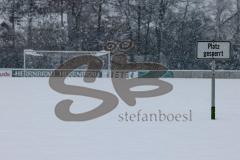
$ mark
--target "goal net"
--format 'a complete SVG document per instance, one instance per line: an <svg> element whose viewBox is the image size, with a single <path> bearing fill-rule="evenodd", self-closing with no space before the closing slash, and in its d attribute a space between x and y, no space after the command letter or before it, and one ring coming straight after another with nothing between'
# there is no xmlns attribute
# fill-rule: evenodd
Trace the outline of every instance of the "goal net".
<svg viewBox="0 0 240 160"><path fill-rule="evenodd" d="M29 77L39 76L40 77L45 77L50 76L52 72L58 68L59 66L72 59L76 57L89 55L94 56L95 56L101 60L103 65L101 69L98 73L98 77L110 77L111 71L111 61L110 52L106 51L58 51L36 50L31 50L27 49L29 50L24 50L24 76ZM70 74L69 76L74 77L79 77L84 76L84 73L86 73L87 67L86 65L81 65ZM97 72L93 70L92 72Z"/></svg>

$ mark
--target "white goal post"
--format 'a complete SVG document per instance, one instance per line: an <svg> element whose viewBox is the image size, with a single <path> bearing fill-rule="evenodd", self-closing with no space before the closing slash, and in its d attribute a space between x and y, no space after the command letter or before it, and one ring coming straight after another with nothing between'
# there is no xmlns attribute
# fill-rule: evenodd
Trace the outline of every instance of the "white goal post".
<svg viewBox="0 0 240 160"><path fill-rule="evenodd" d="M62 60L64 61L69 60L75 57L79 56L90 55L98 57L102 60L103 60L104 66L103 70L107 70L107 77L111 77L111 53L108 51L57 51L43 50L39 50L25 49L23 55L23 61L24 75L26 78L26 71L30 70L29 69L33 70L35 69L48 70L52 70L57 69L57 67L61 64L55 65L53 65L50 67L46 64L45 67L37 68L33 66L37 63L44 65L44 63L48 63L46 60L47 59L51 57L51 60L60 63L58 62ZM32 61L30 61L28 57L31 57ZM38 63L36 59L40 59ZM65 55L65 59L63 58ZM30 65L31 67L28 66ZM45 61L44 60L45 57Z"/></svg>

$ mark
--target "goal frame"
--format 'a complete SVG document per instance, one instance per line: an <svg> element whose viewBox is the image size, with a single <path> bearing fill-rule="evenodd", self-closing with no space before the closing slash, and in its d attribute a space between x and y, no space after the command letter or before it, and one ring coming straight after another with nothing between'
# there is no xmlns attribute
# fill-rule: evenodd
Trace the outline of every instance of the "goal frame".
<svg viewBox="0 0 240 160"><path fill-rule="evenodd" d="M42 53L40 52L45 53L51 53L49 54L58 53L64 53L73 54L77 54L82 55L80 54L87 55L97 55L97 53L102 52L103 52L103 51L64 51L60 50L60 51L42 50L37 50L29 49L25 49L23 53L23 65L24 73L24 77L26 77L26 69L27 71L26 64L26 55L28 55L27 52L33 52L33 53L35 52ZM110 51L106 51L104 50L104 53L105 52L108 58L107 67L108 76L106 77L111 77L111 53Z"/></svg>

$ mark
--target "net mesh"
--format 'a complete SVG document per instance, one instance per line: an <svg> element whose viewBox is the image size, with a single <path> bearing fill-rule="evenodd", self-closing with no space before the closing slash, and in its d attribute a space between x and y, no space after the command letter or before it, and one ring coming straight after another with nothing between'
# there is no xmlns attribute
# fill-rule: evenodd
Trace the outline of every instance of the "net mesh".
<svg viewBox="0 0 240 160"><path fill-rule="evenodd" d="M102 62L103 64L102 70L108 70L109 68L109 54L111 53L104 51L43 51L29 50L25 50L24 53L24 68L27 69L57 69L59 66L72 59L79 56L83 56L90 55L98 57ZM88 67L85 65L81 65L83 66L79 66L78 69L85 69Z"/></svg>

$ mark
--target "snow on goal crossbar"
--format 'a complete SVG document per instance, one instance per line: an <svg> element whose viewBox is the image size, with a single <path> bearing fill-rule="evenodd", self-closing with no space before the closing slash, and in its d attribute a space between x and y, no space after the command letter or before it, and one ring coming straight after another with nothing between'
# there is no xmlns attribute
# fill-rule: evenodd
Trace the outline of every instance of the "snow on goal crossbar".
<svg viewBox="0 0 240 160"><path fill-rule="evenodd" d="M90 55L98 57L103 62L103 66L101 72L102 72L106 73L105 77L111 77L111 55L109 51L56 51L42 50L38 50L26 49L23 54L24 64L23 63L24 73L25 77L28 70L52 70L52 71L56 69L62 64L71 59L78 56ZM82 67L77 69L79 70L86 70L86 66L79 66Z"/></svg>

